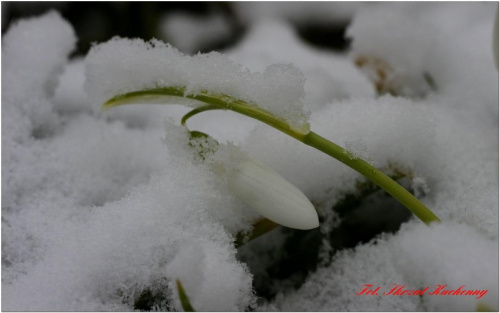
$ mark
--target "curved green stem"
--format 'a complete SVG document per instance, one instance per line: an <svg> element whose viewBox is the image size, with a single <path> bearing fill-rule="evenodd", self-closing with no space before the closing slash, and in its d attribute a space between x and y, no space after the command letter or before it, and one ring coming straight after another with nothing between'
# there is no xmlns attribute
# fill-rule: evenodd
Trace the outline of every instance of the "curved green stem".
<svg viewBox="0 0 500 313"><path fill-rule="evenodd" d="M354 158L347 153L343 148L311 131L311 132L307 134L302 142L335 158L365 176L383 189L396 199L426 224L433 222L440 221L440 219L429 209L409 192L404 188L388 176L375 167L360 158Z"/></svg>
<svg viewBox="0 0 500 313"><path fill-rule="evenodd" d="M181 121L181 125L184 126L188 119L192 117L197 114L207 111L214 110L218 110L222 109L221 107L214 105L208 105L206 106L200 107L192 110L187 113L182 117Z"/></svg>

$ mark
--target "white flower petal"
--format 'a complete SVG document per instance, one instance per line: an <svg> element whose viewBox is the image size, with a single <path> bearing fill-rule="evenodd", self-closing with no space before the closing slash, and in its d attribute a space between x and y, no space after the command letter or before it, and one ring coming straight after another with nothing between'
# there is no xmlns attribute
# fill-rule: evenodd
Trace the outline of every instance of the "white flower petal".
<svg viewBox="0 0 500 313"><path fill-rule="evenodd" d="M244 157L229 175L228 182L228 188L241 200L267 218L279 224L292 228L301 229L305 230L315 228L319 226L319 222L317 212L306 196L298 189L273 170L259 161Z"/></svg>

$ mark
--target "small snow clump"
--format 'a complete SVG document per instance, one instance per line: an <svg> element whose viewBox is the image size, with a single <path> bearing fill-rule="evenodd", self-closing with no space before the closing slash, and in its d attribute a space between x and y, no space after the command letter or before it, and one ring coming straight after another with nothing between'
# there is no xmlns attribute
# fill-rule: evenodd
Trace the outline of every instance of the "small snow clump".
<svg viewBox="0 0 500 313"><path fill-rule="evenodd" d="M107 42L94 46L89 53L86 60L87 64L85 88L93 104L98 108L106 101L115 96L129 92L165 87L186 87L185 95L195 95L203 91L215 94L228 95L259 107L288 122L292 128L304 133L309 131L308 117L309 113L304 110L302 100L304 96L304 85L305 79L302 73L292 65L278 64L267 67L264 72L253 73L234 63L225 56L216 52L186 56L168 44L155 40L148 42L138 39L127 39L115 38Z"/></svg>

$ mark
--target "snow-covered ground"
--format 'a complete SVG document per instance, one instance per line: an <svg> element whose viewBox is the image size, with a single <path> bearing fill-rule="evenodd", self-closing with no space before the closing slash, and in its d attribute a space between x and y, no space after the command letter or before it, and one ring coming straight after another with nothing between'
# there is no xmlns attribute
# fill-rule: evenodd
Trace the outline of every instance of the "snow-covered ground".
<svg viewBox="0 0 500 313"><path fill-rule="evenodd" d="M494 62L493 29L498 3L322 3L315 6L255 2L235 5L250 27L242 40L228 50L190 57L159 41L116 39L95 46L84 59L67 59L77 40L71 25L56 12L14 23L2 38L2 307L6 311L79 311L182 310L175 281L180 279L194 308L200 311L468 311L480 309L498 310L498 211L499 169L498 66ZM101 112L101 104L115 95L148 88L183 85L190 93L205 91L222 93L259 105L304 132L309 128L385 171L406 173L401 182L443 221L427 226L383 193L363 194L366 179L340 162L264 124L233 112L209 111L189 119L188 128L203 131L218 140L220 149L209 162L192 157L185 128L180 126L180 118L190 110L182 100L173 105L128 105ZM242 153L261 161L301 190L319 210L320 228L309 231L290 230L281 227L236 248L236 234L250 231L260 215L230 191L228 174ZM351 20L347 33L353 45L346 54L312 48L297 36L290 22L313 17L323 21L330 19ZM190 30L172 37L186 51L195 51L197 40L207 40L207 30L226 35L228 27L217 18L197 19L180 15L164 22L165 32ZM443 290L486 290L485 295L431 295L437 285L447 285ZM429 289L424 295L382 295L397 284L409 290ZM378 295L356 295L368 284L381 288ZM339 210L348 194L357 200ZM214 162L226 170L214 171Z"/></svg>

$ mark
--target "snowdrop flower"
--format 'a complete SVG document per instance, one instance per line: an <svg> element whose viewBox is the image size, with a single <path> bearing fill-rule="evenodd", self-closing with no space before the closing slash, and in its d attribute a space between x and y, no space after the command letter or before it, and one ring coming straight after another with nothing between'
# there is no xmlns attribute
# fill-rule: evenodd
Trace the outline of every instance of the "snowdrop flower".
<svg viewBox="0 0 500 313"><path fill-rule="evenodd" d="M319 222L317 212L306 196L297 188L286 180L276 172L259 161L246 157L241 157L228 176L228 189L241 200L265 217L274 222L287 227L305 230L315 228L319 226Z"/></svg>
<svg viewBox="0 0 500 313"><path fill-rule="evenodd" d="M313 205L301 191L276 172L264 164L250 157L236 147L231 145L219 144L215 139L204 133L197 131L189 131L189 144L185 152L194 157L193 161L204 163L217 175L226 181L228 190L240 200L245 203L266 218L276 223L287 227L305 230L319 227L318 215ZM169 126L176 128L181 126Z"/></svg>

